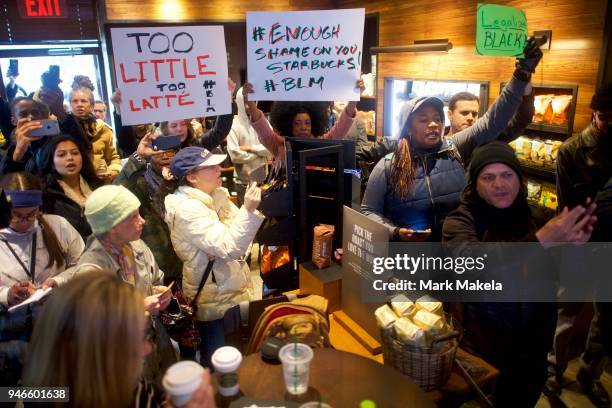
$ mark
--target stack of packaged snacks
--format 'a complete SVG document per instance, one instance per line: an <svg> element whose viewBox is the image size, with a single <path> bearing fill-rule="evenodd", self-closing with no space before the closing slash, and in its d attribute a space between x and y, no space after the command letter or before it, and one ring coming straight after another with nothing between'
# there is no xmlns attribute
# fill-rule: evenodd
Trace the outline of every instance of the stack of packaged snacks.
<svg viewBox="0 0 612 408"><path fill-rule="evenodd" d="M518 159L532 165L548 167L554 170L559 149L562 144L562 141L552 140L548 140L532 139L522 136L509 143L514 150Z"/></svg>
<svg viewBox="0 0 612 408"><path fill-rule="evenodd" d="M429 296L425 296L413 302L404 295L400 295L393 298L390 302L391 306L386 304L380 307L374 312L379 328L389 334L396 340L405 345L415 349L430 349L435 346L435 340L450 333L452 327L445 317L442 303Z"/></svg>
<svg viewBox="0 0 612 408"><path fill-rule="evenodd" d="M534 99L534 105L535 111L533 119L533 123L543 123L561 126L567 125L569 109L573 98L572 95L541 94L543 95L536 95Z"/></svg>

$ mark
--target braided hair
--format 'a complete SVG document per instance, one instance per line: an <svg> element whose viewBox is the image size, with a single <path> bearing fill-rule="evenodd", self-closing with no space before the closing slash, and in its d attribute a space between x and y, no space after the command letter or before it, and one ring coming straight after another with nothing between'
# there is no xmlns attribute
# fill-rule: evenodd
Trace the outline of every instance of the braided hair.
<svg viewBox="0 0 612 408"><path fill-rule="evenodd" d="M392 188L401 200L405 200L407 198L415 179L415 173L409 141L410 134L412 106L407 103L402 106L400 113L400 122L401 128L400 135L400 139L393 156L391 167L390 181Z"/></svg>
<svg viewBox="0 0 612 408"><path fill-rule="evenodd" d="M392 187L401 200L406 200L414 182L416 172L413 163L409 144L407 138L402 137L398 144L391 163L391 169L390 182Z"/></svg>

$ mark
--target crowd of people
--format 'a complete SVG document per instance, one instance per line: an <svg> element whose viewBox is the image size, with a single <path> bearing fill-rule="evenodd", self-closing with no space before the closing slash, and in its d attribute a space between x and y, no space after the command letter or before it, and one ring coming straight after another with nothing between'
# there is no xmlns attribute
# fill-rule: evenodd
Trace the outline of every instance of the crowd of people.
<svg viewBox="0 0 612 408"><path fill-rule="evenodd" d="M356 159L362 169L372 163L361 205L362 213L387 227L390 240L412 242L539 242L543 249L569 242L579 244L593 240L610 241L612 166L612 85L603 86L591 99L592 122L583 132L567 140L559 151L557 172L560 212L550 219L540 219L528 205L521 166L508 143L517 137L532 120L534 108L531 76L543 55L534 40L530 40L500 95L481 117L479 98L464 91L452 97L446 114L443 101L435 96L413 98L402 106L399 135L371 142L362 136L363 127L356 119L356 102L338 103L330 121L330 104L314 102L274 102L269 119L249 97L254 88L247 81L234 95L238 114L218 116L210 128L203 118L180 119L154 124L122 126L119 89L112 97L115 129L104 121L109 115L103 101L95 101L92 82L83 76L76 77L65 108L56 84L46 72L42 87L31 96L17 96L19 89L10 83L12 102L2 101L2 131L7 140L0 164L0 264L0 381L1 385L69 386L73 405L90 407L144 405L164 402L157 389L164 371L179 359L196 359L209 368L212 352L225 344L223 316L232 306L261 297L254 292L248 262L252 242L266 217L258 210L262 192L255 184L285 165L285 138L356 139ZM511 303L467 303L461 313L465 346L500 369L494 406L534 406L545 387L552 398L559 393L567 363L567 349L579 305ZM609 399L598 380L610 348L609 305L598 303L578 380L593 402L609 405ZM180 342L176 351L160 316L172 299L172 284L186 300L195 302L199 350ZM214 406L208 372L192 399L194 406ZM234 197L222 186L221 167L229 158L234 165ZM51 290L48 299L8 313L7 308L18 305L38 290ZM59 134L42 137L33 136L46 119L58 120ZM445 115L451 121L450 129L444 129ZM508 268L523 268L520 261ZM364 90L361 79L354 88ZM228 79L232 94L236 85ZM227 141L226 152L219 148Z"/></svg>

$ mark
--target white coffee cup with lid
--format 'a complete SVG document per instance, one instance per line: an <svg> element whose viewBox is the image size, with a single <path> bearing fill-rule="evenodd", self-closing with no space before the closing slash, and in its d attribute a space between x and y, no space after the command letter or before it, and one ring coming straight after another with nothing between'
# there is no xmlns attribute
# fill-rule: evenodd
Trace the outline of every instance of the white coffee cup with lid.
<svg viewBox="0 0 612 408"><path fill-rule="evenodd" d="M174 406L179 407L186 405L192 395L200 385L204 371L203 367L197 363L192 361L181 361L170 366L163 377L162 384L165 390L170 396Z"/></svg>
<svg viewBox="0 0 612 408"><path fill-rule="evenodd" d="M239 387L237 371L242 361L242 353L237 349L230 346L225 346L217 349L213 354L211 358L211 362L215 370L219 374L218 378L219 392L222 396L231 396L236 395L239 391Z"/></svg>

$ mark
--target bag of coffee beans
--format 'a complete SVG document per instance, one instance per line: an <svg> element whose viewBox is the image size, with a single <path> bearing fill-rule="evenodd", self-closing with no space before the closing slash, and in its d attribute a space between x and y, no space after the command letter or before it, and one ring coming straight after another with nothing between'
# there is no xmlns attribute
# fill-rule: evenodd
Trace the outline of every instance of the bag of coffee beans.
<svg viewBox="0 0 612 408"><path fill-rule="evenodd" d="M322 224L314 227L312 258L312 262L317 268L321 269L329 267L331 258L332 248L334 229L334 225Z"/></svg>

